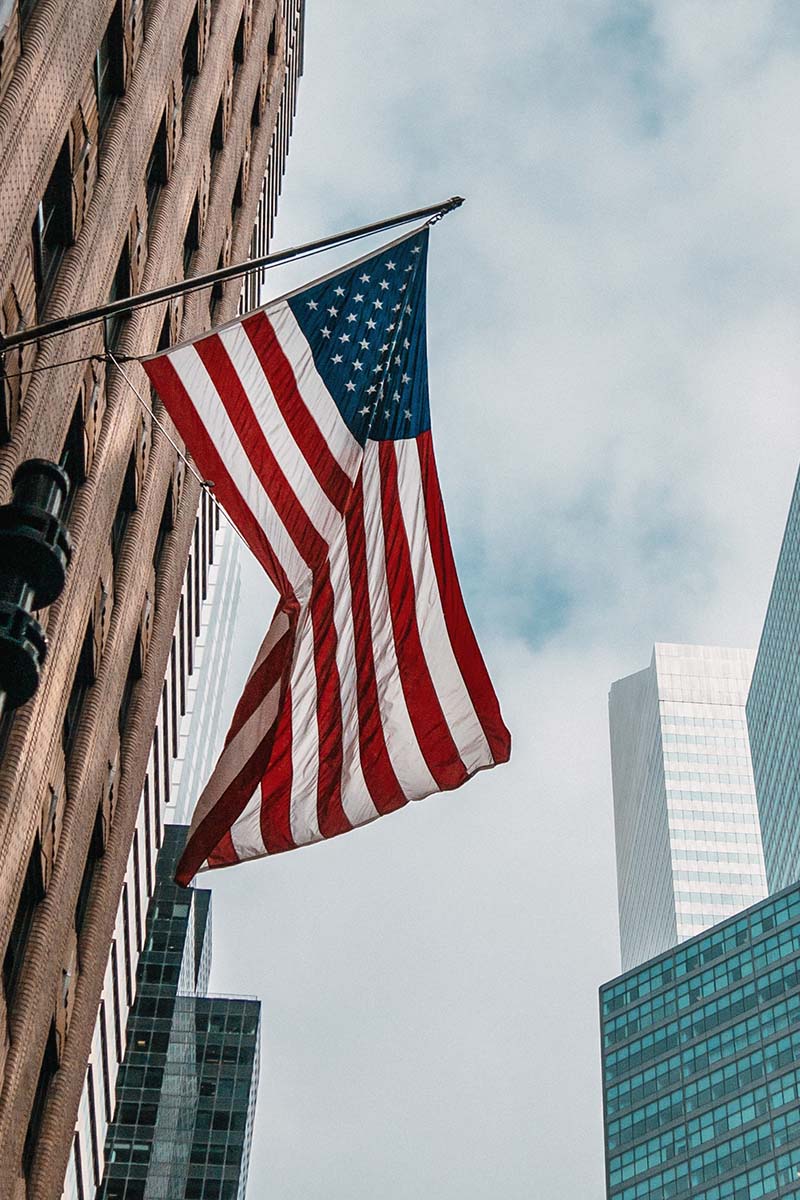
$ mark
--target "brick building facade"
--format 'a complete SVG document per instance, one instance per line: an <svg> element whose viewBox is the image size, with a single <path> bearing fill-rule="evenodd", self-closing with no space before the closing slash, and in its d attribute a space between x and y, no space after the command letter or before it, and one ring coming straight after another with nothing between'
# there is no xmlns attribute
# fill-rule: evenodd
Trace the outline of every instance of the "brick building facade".
<svg viewBox="0 0 800 1200"><path fill-rule="evenodd" d="M60 1195L147 764L199 497L199 485L120 375L100 357L107 346L126 356L144 353L234 315L239 300L237 281L107 323L88 327L6 354L0 384L0 501L6 501L17 463L34 455L61 461L73 485L68 519L75 551L63 595L41 618L51 646L39 691L33 701L3 722L0 767L0 953L4 956L0 1004L0 1198ZM302 62L303 0L0 0L0 334L216 268L264 251L277 201ZM125 368L146 397L144 374L132 363Z"/></svg>

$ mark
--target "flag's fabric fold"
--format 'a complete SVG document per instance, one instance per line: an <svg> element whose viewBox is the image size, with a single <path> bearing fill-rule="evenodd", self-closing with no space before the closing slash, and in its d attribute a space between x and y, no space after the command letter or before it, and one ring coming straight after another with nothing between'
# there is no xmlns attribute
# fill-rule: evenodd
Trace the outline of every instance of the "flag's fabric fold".
<svg viewBox="0 0 800 1200"><path fill-rule="evenodd" d="M456 788L477 771L509 758L510 739L463 603L446 525L430 433L425 324L425 285L428 230L424 230L229 325L147 360L144 367L204 477L214 481L216 495L279 592L279 604L235 713L221 757L198 803L176 879L185 884L199 869L220 867L331 837L439 790Z"/></svg>

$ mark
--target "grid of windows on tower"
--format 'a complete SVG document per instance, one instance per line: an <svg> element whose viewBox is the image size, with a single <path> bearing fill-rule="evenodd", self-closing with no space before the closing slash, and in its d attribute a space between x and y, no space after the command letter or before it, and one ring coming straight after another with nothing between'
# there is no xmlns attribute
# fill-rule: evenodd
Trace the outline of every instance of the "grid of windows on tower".
<svg viewBox="0 0 800 1200"><path fill-rule="evenodd" d="M800 734L797 717L800 707L800 658L796 652L800 636L800 591L796 583L800 577L800 477L798 473L755 665L747 707L754 775L759 803L767 876L771 891L783 888L800 877L800 804L786 802L786 797L800 796Z"/></svg>
<svg viewBox="0 0 800 1200"><path fill-rule="evenodd" d="M260 1005L256 1000L206 996L210 959L210 892L177 887L171 878L187 832L184 826L168 827L158 862L156 887L148 915L146 939L139 963L137 995L129 1014L126 1054L117 1081L118 1105L106 1138L104 1171L99 1200L141 1200L148 1194L189 1200L235 1200L244 1194L252 1132L259 1059Z"/></svg>
<svg viewBox="0 0 800 1200"><path fill-rule="evenodd" d="M607 1184L609 1200L755 1200L800 1195L800 887L796 885L604 986L600 990Z"/></svg>

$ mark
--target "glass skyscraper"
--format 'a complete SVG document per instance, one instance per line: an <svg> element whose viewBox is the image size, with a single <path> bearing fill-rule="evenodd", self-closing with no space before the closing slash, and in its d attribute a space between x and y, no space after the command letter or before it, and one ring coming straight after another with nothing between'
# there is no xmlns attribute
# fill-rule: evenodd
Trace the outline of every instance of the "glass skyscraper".
<svg viewBox="0 0 800 1200"><path fill-rule="evenodd" d="M138 964L136 997L128 1019L126 1052L117 1078L117 1107L106 1137L104 1177L98 1195L101 1200L242 1200L246 1186L259 1068L260 1003L256 1000L207 996L211 948L210 891L176 886L171 879L187 833L184 826L167 826L158 860L156 889L148 912L145 945Z"/></svg>
<svg viewBox="0 0 800 1200"><path fill-rule="evenodd" d="M607 1188L607 1200L747 1200L800 1197L800 885L795 885L608 983L600 989Z"/></svg>
<svg viewBox="0 0 800 1200"><path fill-rule="evenodd" d="M747 706L747 714L768 884L772 892L800 880L800 478L798 474L754 670Z"/></svg>
<svg viewBox="0 0 800 1200"><path fill-rule="evenodd" d="M627 970L764 897L767 890L744 707L754 659L750 650L663 644L655 644L650 666L611 685L609 711L622 966Z"/></svg>

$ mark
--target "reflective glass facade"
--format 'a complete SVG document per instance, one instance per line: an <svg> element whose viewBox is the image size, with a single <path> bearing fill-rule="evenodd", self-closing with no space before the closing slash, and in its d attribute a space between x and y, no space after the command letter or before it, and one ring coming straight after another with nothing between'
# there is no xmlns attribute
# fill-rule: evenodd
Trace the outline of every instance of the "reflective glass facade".
<svg viewBox="0 0 800 1200"><path fill-rule="evenodd" d="M755 665L747 707L747 713L768 883L773 892L800 879L800 478L798 474Z"/></svg>
<svg viewBox="0 0 800 1200"><path fill-rule="evenodd" d="M800 886L796 885L603 986L600 991L607 1185L608 1200L752 1200L775 1197L800 1197Z"/></svg>
<svg viewBox="0 0 800 1200"><path fill-rule="evenodd" d="M649 668L611 684L609 710L622 968L630 968L765 897L767 890L744 707L752 671L753 653L749 650L656 643Z"/></svg>
<svg viewBox="0 0 800 1200"><path fill-rule="evenodd" d="M260 1007L259 1001L206 995L210 965L210 891L178 888L171 880L187 829L172 825L164 830L164 844L158 859L156 890L148 912L145 946L139 961L137 994L129 1016L125 1056L117 1080L117 1107L106 1138L104 1178L98 1196L105 1200L240 1200L245 1194L259 1067Z"/></svg>

